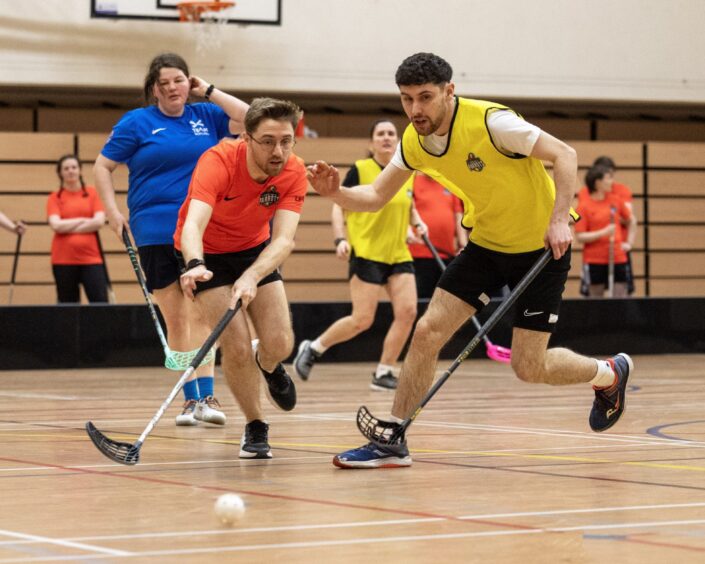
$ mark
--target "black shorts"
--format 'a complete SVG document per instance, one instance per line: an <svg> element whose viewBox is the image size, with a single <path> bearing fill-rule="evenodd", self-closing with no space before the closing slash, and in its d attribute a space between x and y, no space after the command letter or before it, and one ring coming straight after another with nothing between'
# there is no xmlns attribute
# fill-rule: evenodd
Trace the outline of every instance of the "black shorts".
<svg viewBox="0 0 705 564"><path fill-rule="evenodd" d="M438 283L438 287L452 294L480 311L489 301L489 296L498 292L506 285L513 289L543 253L543 249L525 253L510 254L493 251L470 242L461 253L448 266ZM553 332L558 318L562 296L570 267L571 248L558 260L551 260L517 299L513 326L541 332Z"/></svg>
<svg viewBox="0 0 705 564"><path fill-rule="evenodd" d="M138 248L138 252L142 269L144 273L149 292L165 288L179 279L180 273L180 266L176 256L174 246L167 244L162 245L152 245L142 246Z"/></svg>
<svg viewBox="0 0 705 564"><path fill-rule="evenodd" d="M361 280L370 284L383 285L387 284L389 277L396 274L407 273L414 274L414 267L412 261L393 264L389 264L357 257L352 253L349 263L349 271L348 278L351 279L355 274Z"/></svg>
<svg viewBox="0 0 705 564"><path fill-rule="evenodd" d="M587 286L603 284L606 289L608 286L608 265L604 264L583 264L583 281ZM629 280L629 267L628 263L614 264L614 281L620 283L627 283Z"/></svg>
<svg viewBox="0 0 705 564"><path fill-rule="evenodd" d="M238 252L218 254L205 254L204 258L207 269L213 273L211 280L204 282L197 282L194 294L213 288L232 285L256 260L268 243L263 243L253 248ZM258 283L258 287L282 279L279 270L275 270L266 276ZM176 251L181 268L185 267L182 254Z"/></svg>

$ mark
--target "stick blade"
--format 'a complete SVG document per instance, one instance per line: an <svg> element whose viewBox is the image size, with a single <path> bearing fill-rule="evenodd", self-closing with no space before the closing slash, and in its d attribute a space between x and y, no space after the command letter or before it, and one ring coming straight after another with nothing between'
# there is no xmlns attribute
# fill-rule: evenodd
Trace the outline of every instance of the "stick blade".
<svg viewBox="0 0 705 564"><path fill-rule="evenodd" d="M116 462L127 465L135 465L139 462L140 448L128 443L115 441L109 438L99 431L92 422L88 421L85 426L86 432L98 450L108 458Z"/></svg>
<svg viewBox="0 0 705 564"><path fill-rule="evenodd" d="M498 362L507 363L511 363L511 349L506 348L498 345L491 344L486 344L486 351L489 358Z"/></svg>
<svg viewBox="0 0 705 564"><path fill-rule="evenodd" d="M391 422L378 419L372 415L365 405L358 409L356 422L359 430L369 441L387 450L394 451L405 444L404 435L401 425L395 422Z"/></svg>

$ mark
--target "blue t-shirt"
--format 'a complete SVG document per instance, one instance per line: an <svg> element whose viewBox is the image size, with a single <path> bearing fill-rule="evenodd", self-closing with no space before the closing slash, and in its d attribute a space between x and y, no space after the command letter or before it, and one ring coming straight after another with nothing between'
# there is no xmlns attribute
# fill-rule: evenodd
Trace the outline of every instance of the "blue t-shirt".
<svg viewBox="0 0 705 564"><path fill-rule="evenodd" d="M211 103L186 104L182 116L172 117L164 115L156 105L127 112L116 125L101 152L103 156L114 161L127 164L129 172L129 185L127 203L130 216L130 226L137 246L165 244L172 244L179 209L186 197L192 173L201 155L229 134L229 117L221 108Z"/></svg>

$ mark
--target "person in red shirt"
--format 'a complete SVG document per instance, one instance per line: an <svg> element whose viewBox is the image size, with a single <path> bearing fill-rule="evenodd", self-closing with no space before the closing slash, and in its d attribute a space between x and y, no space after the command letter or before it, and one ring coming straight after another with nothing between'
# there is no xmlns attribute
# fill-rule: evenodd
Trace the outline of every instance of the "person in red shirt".
<svg viewBox="0 0 705 564"><path fill-rule="evenodd" d="M582 218L575 225L576 239L584 244L583 253L583 278L588 285L588 297L602 297L608 284L608 270L610 246L614 245L614 297L627 297L628 268L626 252L632 248L629 241L633 241L636 224L632 213L623 200L612 195L613 176L610 168L601 165L597 165L588 170L585 179L589 196L578 204L577 212ZM622 223L627 224L627 240L623 239L622 230L616 227Z"/></svg>
<svg viewBox="0 0 705 564"><path fill-rule="evenodd" d="M76 155L65 155L58 160L56 169L61 183L59 190L49 195L47 206L47 213L49 225L55 233L52 241L51 254L51 262L57 290L58 303L71 303L80 302L80 288L82 284L88 300L92 303L108 301L105 269L96 234L105 223L105 215L103 206L94 187L85 185L80 172L80 164Z"/></svg>
<svg viewBox="0 0 705 564"><path fill-rule="evenodd" d="M417 171L414 178L413 195L415 208L427 227L430 241L446 264L450 263L457 253L464 248L468 240L468 233L461 223L463 216L463 205L460 199L435 180ZM428 247L419 238L410 236L408 246L414 261L418 298L427 299L431 297L442 272Z"/></svg>
<svg viewBox="0 0 705 564"><path fill-rule="evenodd" d="M242 458L271 458L267 424L264 420L259 398L260 372L267 382L269 396L275 406L288 412L296 405L296 392L294 384L281 363L293 350L294 338L289 307L278 268L293 250L295 234L306 191L309 185L303 161L292 153L300 110L293 102L258 97L253 101L245 116L245 132L239 141L224 141L204 153L194 171L186 199L180 210L173 241L185 268L180 279L182 289L187 297L194 299L211 326L215 326L227 307L234 308L240 299L259 337L255 352L245 315L236 315L220 337L223 368L229 386L247 420L238 455Z"/></svg>
<svg viewBox="0 0 705 564"><path fill-rule="evenodd" d="M630 248L627 252L627 292L631 295L635 290L634 279L631 258L631 247L633 247L636 229L633 230L632 239L629 239L629 231L628 224L620 221L618 228L621 232L623 242L629 243ZM631 213L634 222L638 222L633 209L633 197L631 189L626 185L613 181L610 193L611 197L620 199L624 203ZM607 156L600 156L594 161L592 166L603 166L607 168L611 171L613 178L616 171L616 165L613 159ZM587 186L583 186L578 192L577 197L579 203L589 198L589 191ZM584 280L581 286L581 293L587 297L588 291L587 285Z"/></svg>

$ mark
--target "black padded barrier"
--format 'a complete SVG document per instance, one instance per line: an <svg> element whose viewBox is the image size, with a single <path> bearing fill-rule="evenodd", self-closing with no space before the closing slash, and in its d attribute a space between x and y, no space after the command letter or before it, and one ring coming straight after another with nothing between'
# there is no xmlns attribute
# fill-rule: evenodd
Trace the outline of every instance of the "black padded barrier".
<svg viewBox="0 0 705 564"><path fill-rule="evenodd" d="M151 366L160 366L163 362L163 352L145 305L107 305L11 306L0 307L0 370ZM609 355L622 351L635 354L705 353L705 298L638 298L634 299L567 300L563 303L556 332L551 340L551 346L564 346L588 355ZM383 302L379 307L374 324L369 330L350 341L331 348L321 362L373 362L378 361L385 332L391 321L391 305ZM296 303L291 306L297 345L304 338L315 338L332 322L351 311L349 302L328 303ZM441 357L447 359L455 357L476 333L469 322L455 336L443 350ZM510 346L512 311L490 334L491 341L503 346ZM482 323L496 306L494 302L479 315ZM484 344L479 344L472 357L485 358ZM419 315L425 310L426 302L419 303Z"/></svg>

